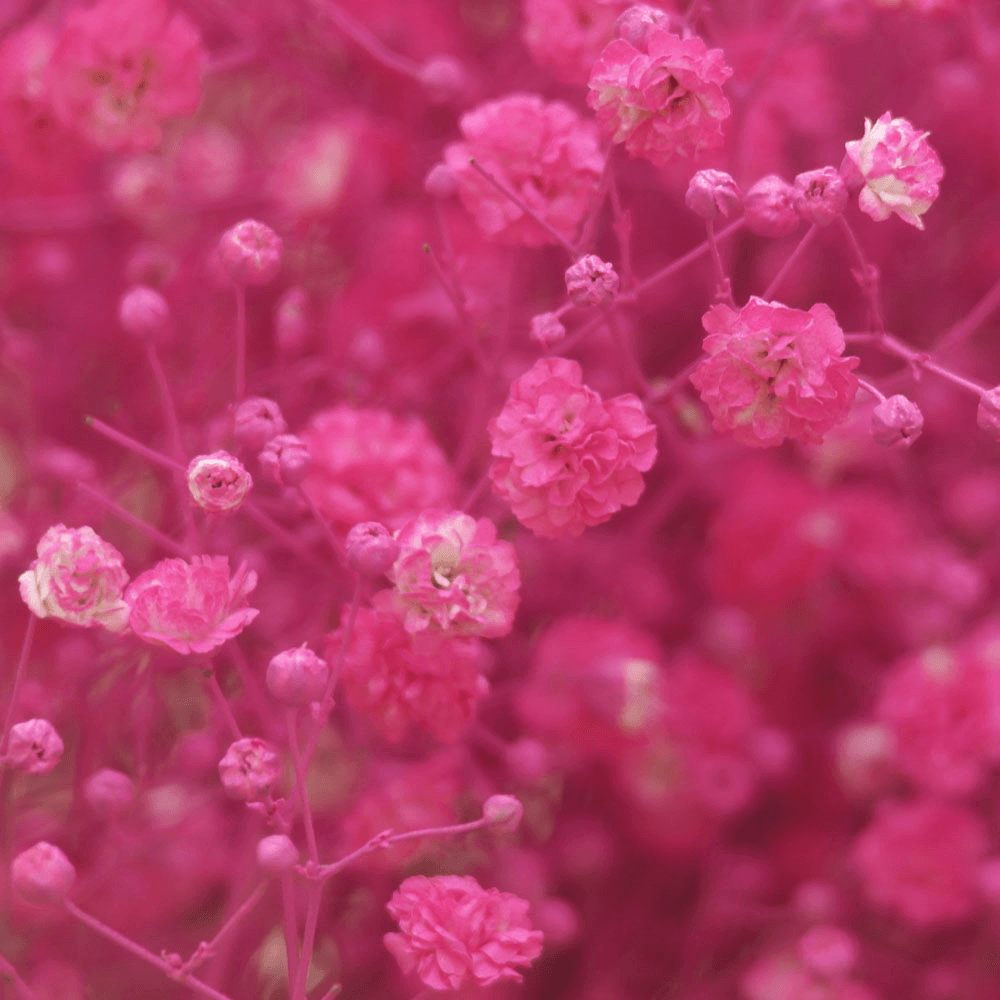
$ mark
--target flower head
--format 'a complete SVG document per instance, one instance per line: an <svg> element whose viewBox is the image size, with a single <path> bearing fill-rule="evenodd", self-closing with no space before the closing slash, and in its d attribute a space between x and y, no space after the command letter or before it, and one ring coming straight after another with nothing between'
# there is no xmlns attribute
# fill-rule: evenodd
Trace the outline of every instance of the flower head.
<svg viewBox="0 0 1000 1000"><path fill-rule="evenodd" d="M702 319L707 335L702 345L708 354L690 378L711 412L716 431L731 431L738 442L755 446L774 446L789 437L806 443L818 443L826 432L845 419L858 385L853 372L859 359L841 357L845 346L844 335L828 305L818 303L806 312L753 296L739 312L726 305L713 306Z"/></svg>
<svg viewBox="0 0 1000 1000"><path fill-rule="evenodd" d="M928 132L920 132L905 118L892 118L888 111L873 123L866 118L863 139L846 143L847 156L842 171L855 178L859 176L864 185L859 196L859 207L877 221L884 221L894 212L905 221L920 229L924 228L921 217L937 198L944 169L935 151L927 141Z"/></svg>
<svg viewBox="0 0 1000 1000"><path fill-rule="evenodd" d="M567 292L572 302L579 306L599 306L610 302L617 295L619 288L619 276L611 264L592 254L588 254L573 263L565 273Z"/></svg>
<svg viewBox="0 0 1000 1000"><path fill-rule="evenodd" d="M721 88L732 73L721 49L709 49L699 37L682 38L663 27L651 27L646 34L643 48L638 48L623 38L614 39L603 51L590 72L588 102L603 130L616 143L623 143L632 157L644 157L660 167L679 157L692 155L704 149L718 148L723 142L723 125L730 115L730 106Z"/></svg>
<svg viewBox="0 0 1000 1000"><path fill-rule="evenodd" d="M603 523L623 507L636 504L644 488L643 473L651 468L656 456L655 430L636 395L625 394L606 401L582 382L582 370L576 362L560 358L543 358L513 383L507 402L489 427L493 459L489 472L496 493L509 502L517 518L538 535L549 537L580 535L586 527Z"/></svg>
<svg viewBox="0 0 1000 1000"><path fill-rule="evenodd" d="M133 580L125 594L130 610L129 623L138 636L151 643L166 646L184 655L209 652L240 633L259 614L258 610L247 606L247 597L257 584L257 574L243 564L230 579L228 558L221 556L197 555L189 562L182 559L165 559Z"/></svg>
<svg viewBox="0 0 1000 1000"><path fill-rule="evenodd" d="M270 744L259 738L250 737L239 739L230 745L218 766L221 783L230 795L248 801L261 800L277 782L280 775L277 752Z"/></svg>
<svg viewBox="0 0 1000 1000"><path fill-rule="evenodd" d="M28 774L45 774L54 769L62 757L64 745L58 733L48 720L36 718L14 725L10 731L8 750L8 759L14 766Z"/></svg>
<svg viewBox="0 0 1000 1000"><path fill-rule="evenodd" d="M87 526L71 530L61 523L49 528L37 544L37 558L19 579L21 596L32 612L40 618L53 617L69 623L89 627L101 626L113 632L122 632L128 627L129 609L122 592L129 578L124 568L122 554Z"/></svg>
<svg viewBox="0 0 1000 1000"><path fill-rule="evenodd" d="M210 454L197 456L190 462L187 471L187 483L192 498L199 507L211 513L220 513L234 509L242 503L252 486L252 478L239 460L234 456L224 451L218 451Z"/></svg>
<svg viewBox="0 0 1000 1000"><path fill-rule="evenodd" d="M391 915L399 924L400 932L385 935L384 941L404 972L415 971L426 986L436 990L455 990L467 985L487 986L502 980L521 981L523 977L515 967L529 965L541 954L543 935L532 927L528 917L528 902L520 897L494 889L484 889L474 878L456 876L413 877L404 880L386 907Z"/></svg>

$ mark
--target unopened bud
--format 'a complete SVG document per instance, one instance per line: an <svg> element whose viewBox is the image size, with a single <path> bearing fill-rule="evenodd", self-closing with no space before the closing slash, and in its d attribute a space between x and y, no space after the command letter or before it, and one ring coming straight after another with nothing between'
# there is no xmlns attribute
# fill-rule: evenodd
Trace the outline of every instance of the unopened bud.
<svg viewBox="0 0 1000 1000"><path fill-rule="evenodd" d="M264 397L251 397L242 401L236 408L234 416L234 436L241 447L257 453L269 440L286 432L287 424L277 403Z"/></svg>
<svg viewBox="0 0 1000 1000"><path fill-rule="evenodd" d="M311 454L307 444L300 438L294 435L282 434L268 441L257 457L261 468L267 479L279 485L296 486L308 475L312 463Z"/></svg>
<svg viewBox="0 0 1000 1000"><path fill-rule="evenodd" d="M483 808L483 817L490 826L505 832L514 832L519 826L524 814L524 806L517 797L509 795L492 795L485 801Z"/></svg>
<svg viewBox="0 0 1000 1000"><path fill-rule="evenodd" d="M422 66L419 72L419 80L428 98L432 103L441 104L449 103L461 95L467 84L467 76L460 62L451 56L441 55L433 57Z"/></svg>
<svg viewBox="0 0 1000 1000"><path fill-rule="evenodd" d="M58 903L66 897L72 888L76 877L75 868L62 851L48 842L40 841L14 858L11 868L11 881L16 891L27 901L39 905Z"/></svg>
<svg viewBox="0 0 1000 1000"><path fill-rule="evenodd" d="M346 538L346 556L349 566L364 577L378 577L386 573L396 561L400 550L399 544L386 527L378 522L363 522L352 527Z"/></svg>
<svg viewBox="0 0 1000 1000"><path fill-rule="evenodd" d="M95 812L107 815L115 815L125 811L134 802L135 792L135 784L129 776L119 771L106 768L94 773L85 783L83 791L85 800Z"/></svg>
<svg viewBox="0 0 1000 1000"><path fill-rule="evenodd" d="M722 218L730 218L740 210L743 202L742 193L737 183L731 175L723 171L711 169L704 169L695 173L690 182L685 197L685 202L688 208L705 221L712 221Z"/></svg>
<svg viewBox="0 0 1000 1000"><path fill-rule="evenodd" d="M261 285L270 282L277 274L281 264L282 240L270 227L256 220L249 219L239 223L225 232L219 240L219 261L226 275L237 285Z"/></svg>
<svg viewBox="0 0 1000 1000"><path fill-rule="evenodd" d="M266 674L266 685L272 696L283 705L290 707L300 707L321 699L325 691L329 676L327 663L305 646L280 652L270 660Z"/></svg>
<svg viewBox="0 0 1000 1000"><path fill-rule="evenodd" d="M848 197L847 188L839 172L834 168L830 166L798 174L795 178L796 204L799 213L805 221L822 226L826 225L842 214L847 205Z"/></svg>
<svg viewBox="0 0 1000 1000"><path fill-rule="evenodd" d="M284 874L292 870L299 860L299 853L294 844L289 837L283 834L277 834L262 838L258 843L256 849L256 855L259 866L268 873L277 875Z"/></svg>
<svg viewBox="0 0 1000 1000"><path fill-rule="evenodd" d="M425 192L432 197L443 200L453 197L456 193L458 188L457 178L453 170L445 164L438 162L428 173L425 178L424 185Z"/></svg>
<svg viewBox="0 0 1000 1000"><path fill-rule="evenodd" d="M876 443L886 447L907 447L917 440L922 432L924 420L919 407L905 396L896 394L880 402L872 411L872 436Z"/></svg>
<svg viewBox="0 0 1000 1000"><path fill-rule="evenodd" d="M38 775L47 774L56 767L62 756L64 748L63 742L56 730L48 720L36 718L15 725L11 728L8 747L8 759L13 766L29 774Z"/></svg>
<svg viewBox="0 0 1000 1000"><path fill-rule="evenodd" d="M746 194L744 201L744 210L747 227L757 235L773 238L779 238L790 234L798 228L801 220L796 206L797 196L795 188L779 176L771 174L762 178L755 183Z"/></svg>
<svg viewBox="0 0 1000 1000"><path fill-rule="evenodd" d="M574 304L580 306L598 306L607 304L615 298L619 289L619 278L613 266L595 255L588 254L573 263L565 272L565 281L568 295Z"/></svg>
<svg viewBox="0 0 1000 1000"><path fill-rule="evenodd" d="M139 284L131 289L122 296L119 306L119 319L123 329L128 333L139 338L161 339L167 330L170 317L169 307L164 297L156 289Z"/></svg>

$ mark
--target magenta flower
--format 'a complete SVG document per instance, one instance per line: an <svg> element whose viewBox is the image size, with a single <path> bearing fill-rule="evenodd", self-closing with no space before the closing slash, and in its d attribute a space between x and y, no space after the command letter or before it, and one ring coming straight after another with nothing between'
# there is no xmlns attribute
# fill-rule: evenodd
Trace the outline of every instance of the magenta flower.
<svg viewBox="0 0 1000 1000"><path fill-rule="evenodd" d="M559 358L543 358L513 383L508 400L489 428L493 458L489 474L498 495L509 502L518 520L542 537L579 536L586 527L604 523L622 507L636 504L644 488L643 473L651 468L656 457L655 430L636 395L626 394L605 401L582 382L582 370L577 362Z"/></svg>
<svg viewBox="0 0 1000 1000"><path fill-rule="evenodd" d="M474 878L444 875L431 878L416 876L405 879L386 906L390 914L399 924L401 932L385 934L384 941L404 972L415 971L425 985L436 990L452 990L467 986L487 986L502 980L523 981L515 966L529 966L541 954L543 935L532 927L528 917L529 902L517 896L494 889L484 889Z"/></svg>
<svg viewBox="0 0 1000 1000"><path fill-rule="evenodd" d="M644 157L661 167L674 159L721 146L724 138L723 125L730 115L730 107L721 87L732 74L721 49L709 49L699 37L680 38L665 28L653 27L646 34L644 50L619 37L605 48L590 72L588 102L604 132L615 143L623 144L632 157Z"/></svg>
<svg viewBox="0 0 1000 1000"><path fill-rule="evenodd" d="M709 356L701 362L690 378L712 415L715 430L732 432L736 442L759 447L776 446L787 438L817 444L828 431L846 418L858 384L853 372L859 359L842 357L846 341L830 307L818 303L806 312L753 296L739 312L726 305L713 306L702 319L707 334L702 346Z"/></svg>
<svg viewBox="0 0 1000 1000"><path fill-rule="evenodd" d="M122 554L87 526L71 530L61 523L49 528L37 544L37 558L19 578L21 596L32 612L40 618L53 617L69 623L86 627L101 626L113 632L122 632L128 627L129 609L122 592L130 577L124 568Z"/></svg>
<svg viewBox="0 0 1000 1000"><path fill-rule="evenodd" d="M257 584L257 574L242 563L231 579L228 558L223 556L195 555L190 562L180 559L165 559L133 580L125 594L130 609L129 624L139 637L150 643L166 646L184 655L209 652L240 633L259 614L258 610L247 606L247 597Z"/></svg>

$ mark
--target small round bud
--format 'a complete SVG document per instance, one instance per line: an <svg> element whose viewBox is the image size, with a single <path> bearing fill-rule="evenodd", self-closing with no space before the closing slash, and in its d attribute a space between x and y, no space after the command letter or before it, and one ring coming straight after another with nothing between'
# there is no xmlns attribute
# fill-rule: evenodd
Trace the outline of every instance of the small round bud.
<svg viewBox="0 0 1000 1000"><path fill-rule="evenodd" d="M119 305L119 320L124 330L133 336L155 340L162 338L168 327L170 316L169 306L163 296L153 288L143 285L137 285L124 294Z"/></svg>
<svg viewBox="0 0 1000 1000"><path fill-rule="evenodd" d="M305 289L297 286L287 290L279 299L275 307L273 319L276 344L279 350L286 355L299 354L305 349L309 333L309 299Z"/></svg>
<svg viewBox="0 0 1000 1000"><path fill-rule="evenodd" d="M619 291L619 278L613 266L595 255L588 254L573 263L565 272L565 280L568 295L574 304L580 306L599 306L611 302Z"/></svg>
<svg viewBox="0 0 1000 1000"><path fill-rule="evenodd" d="M225 274L237 285L261 285L270 282L277 274L281 264L282 240L270 227L256 220L249 219L239 223L222 234L219 245L219 260Z"/></svg>
<svg viewBox="0 0 1000 1000"><path fill-rule="evenodd" d="M457 177L452 169L443 163L437 163L426 175L424 183L424 190L430 196L442 200L449 199L457 193L458 187Z"/></svg>
<svg viewBox="0 0 1000 1000"><path fill-rule="evenodd" d="M266 674L266 685L272 696L282 704L291 707L300 707L321 699L325 691L329 675L328 664L304 645L302 647L286 650L273 657L269 663Z"/></svg>
<svg viewBox="0 0 1000 1000"><path fill-rule="evenodd" d="M50 722L44 719L36 718L14 725L10 731L7 758L13 766L29 774L38 775L46 774L54 769L62 757L64 745L62 740Z"/></svg>
<svg viewBox="0 0 1000 1000"><path fill-rule="evenodd" d="M872 411L872 436L877 444L887 447L906 447L914 443L923 431L923 416L918 406L904 395L896 394L879 403Z"/></svg>
<svg viewBox="0 0 1000 1000"><path fill-rule="evenodd" d="M628 8L618 16L615 25L615 33L617 37L623 39L641 51L645 52L646 39L651 28L658 27L670 27L672 22L671 16L664 11L646 4L637 4Z"/></svg>
<svg viewBox="0 0 1000 1000"><path fill-rule="evenodd" d="M807 222L825 226L841 215L847 206L848 198L847 188L838 170L830 166L798 174L795 178L796 206L801 217Z"/></svg>
<svg viewBox="0 0 1000 1000"><path fill-rule="evenodd" d="M276 484L286 486L297 486L307 476L312 464L311 454L307 444L299 437L289 434L283 434L269 440L258 455L258 460L265 477Z"/></svg>
<svg viewBox="0 0 1000 1000"><path fill-rule="evenodd" d="M685 197L685 202L688 208L703 220L708 221L734 216L740 209L743 202L742 193L737 183L731 175L723 171L712 169L704 169L695 173L690 181Z"/></svg>
<svg viewBox="0 0 1000 1000"><path fill-rule="evenodd" d="M252 801L264 798L271 786L277 782L279 775L278 754L270 744L258 738L243 738L232 743L218 766L221 782L229 794L245 801Z"/></svg>
<svg viewBox="0 0 1000 1000"><path fill-rule="evenodd" d="M287 424L277 403L269 399L261 397L251 397L242 401L236 408L234 416L234 435L239 445L247 450L257 452L271 439L287 432Z"/></svg>
<svg viewBox="0 0 1000 1000"><path fill-rule="evenodd" d="M256 849L257 862L261 869L270 874L279 875L284 874L292 870L299 860L299 852L290 838L282 833L263 837L257 844Z"/></svg>
<svg viewBox="0 0 1000 1000"><path fill-rule="evenodd" d="M556 313L552 312L545 312L532 317L530 331L531 339L547 350L561 342L566 336L566 329Z"/></svg>
<svg viewBox="0 0 1000 1000"><path fill-rule="evenodd" d="M11 868L11 880L15 889L26 901L39 905L58 903L68 895L75 881L76 873L74 866L60 849L45 841L40 841L14 858Z"/></svg>
<svg viewBox="0 0 1000 1000"><path fill-rule="evenodd" d="M810 968L821 975L832 978L846 975L855 964L857 957L857 945L854 936L839 927L822 924L811 928L803 934L798 943L798 951L803 962Z"/></svg>
<svg viewBox="0 0 1000 1000"><path fill-rule="evenodd" d="M996 441L1000 441L1000 386L982 392L977 412L977 423L980 429L986 432Z"/></svg>
<svg viewBox="0 0 1000 1000"><path fill-rule="evenodd" d="M397 541L385 526L377 522L364 522L354 526L348 533L346 540L346 556L348 565L363 577L378 577L386 573L395 562L399 554L400 547Z"/></svg>
<svg viewBox="0 0 1000 1000"><path fill-rule="evenodd" d="M439 104L449 103L461 95L467 84L467 76L460 62L452 56L441 55L430 58L419 70L419 80L428 98L432 103Z"/></svg>
<svg viewBox="0 0 1000 1000"><path fill-rule="evenodd" d="M779 176L771 174L759 179L747 192L744 201L744 210L747 227L757 235L773 238L779 238L790 234L798 228L801 220L796 206L797 196L795 188Z"/></svg>
<svg viewBox="0 0 1000 1000"><path fill-rule="evenodd" d="M95 812L104 815L117 815L128 809L135 799L135 784L129 776L117 770L106 768L96 772L88 778L84 786L83 793L85 800Z"/></svg>
<svg viewBox="0 0 1000 1000"><path fill-rule="evenodd" d="M847 726L838 737L835 750L837 772L840 785L849 794L861 798L876 794L884 790L892 778L895 767L896 748L894 735L888 727L877 723L857 723Z"/></svg>
<svg viewBox="0 0 1000 1000"><path fill-rule="evenodd" d="M524 814L523 804L516 797L509 795L492 795L485 801L483 808L483 817L488 825L508 833L514 832L519 826Z"/></svg>
<svg viewBox="0 0 1000 1000"><path fill-rule="evenodd" d="M211 513L220 513L234 509L242 503L252 486L252 478L240 461L234 456L224 451L218 451L211 454L198 456L190 462L187 472L187 484L192 498L199 507Z"/></svg>
<svg viewBox="0 0 1000 1000"><path fill-rule="evenodd" d="M507 762L513 776L520 781L535 783L541 781L549 775L551 770L551 754L544 744L537 740L529 738L524 738L512 744L507 749Z"/></svg>

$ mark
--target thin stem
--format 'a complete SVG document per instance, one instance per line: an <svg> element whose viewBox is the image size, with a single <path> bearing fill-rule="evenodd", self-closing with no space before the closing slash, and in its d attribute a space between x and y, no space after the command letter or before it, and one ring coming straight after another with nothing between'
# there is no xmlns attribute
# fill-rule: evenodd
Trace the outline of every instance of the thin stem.
<svg viewBox="0 0 1000 1000"><path fill-rule="evenodd" d="M886 396L875 386L862 378L858 377L858 383L860 387L864 389L873 396L880 402L884 402L886 400Z"/></svg>
<svg viewBox="0 0 1000 1000"><path fill-rule="evenodd" d="M319 525L331 548L341 563L346 561L346 553L341 541L321 513L313 499L302 487L298 486L298 491L314 519Z"/></svg>
<svg viewBox="0 0 1000 1000"><path fill-rule="evenodd" d="M777 290L792 268L815 237L818 231L818 227L814 222L807 230L761 296L765 300L770 301Z"/></svg>
<svg viewBox="0 0 1000 1000"><path fill-rule="evenodd" d="M227 934L258 904L268 888L265 882L256 887L249 897L243 902L223 924L211 940L207 942L201 942L193 954L182 967L184 971L193 968L210 956L219 942Z"/></svg>
<svg viewBox="0 0 1000 1000"><path fill-rule="evenodd" d="M469 492L458 509L467 513L487 489L489 484L489 473L485 471Z"/></svg>
<svg viewBox="0 0 1000 1000"><path fill-rule="evenodd" d="M876 329L884 334L886 328L879 298L877 272L868 261L863 249L852 227L844 216L840 215L838 219L838 223L859 265L860 271L859 282L868 299Z"/></svg>
<svg viewBox="0 0 1000 1000"><path fill-rule="evenodd" d="M39 1000L38 995L32 990L28 986L18 973L11 963L6 960L2 954L0 954L0 974L9 977L13 982L18 995L25 1000Z"/></svg>
<svg viewBox="0 0 1000 1000"><path fill-rule="evenodd" d="M14 679L5 714L2 732L0 732L0 757L3 756L15 713L17 701L30 653L38 620L34 613L29 612L29 617L14 675Z"/></svg>
<svg viewBox="0 0 1000 1000"><path fill-rule="evenodd" d="M218 681L214 668L209 664L204 669L204 676L212 696L219 708L224 721L235 741L242 738L242 733L231 707Z"/></svg>
<svg viewBox="0 0 1000 1000"><path fill-rule="evenodd" d="M305 1000L305 989L314 946L323 886L321 882L310 884L307 895L307 907L301 952L297 964L293 987L291 993L291 1000Z"/></svg>
<svg viewBox="0 0 1000 1000"><path fill-rule="evenodd" d="M980 326L1000 304L1000 280L998 280L970 311L967 315L957 322L940 336L935 347L936 351L943 351L958 345Z"/></svg>
<svg viewBox="0 0 1000 1000"><path fill-rule="evenodd" d="M309 857L314 864L318 864L318 852L314 826L306 783L306 773L301 754L299 743L296 711L289 707L286 711L286 718L288 730L288 740L292 758L297 790L300 801Z"/></svg>
<svg viewBox="0 0 1000 1000"><path fill-rule="evenodd" d="M631 214L622 208L617 182L612 171L610 175L610 196L613 220L612 227L618 242L621 277L621 289L627 292L632 288L634 281L631 254L631 243L632 225Z"/></svg>
<svg viewBox="0 0 1000 1000"><path fill-rule="evenodd" d="M182 440L179 420L173 395L155 344L147 338L144 342L148 361L160 396L163 414L175 459L181 462L185 453Z"/></svg>
<svg viewBox="0 0 1000 1000"><path fill-rule="evenodd" d="M728 301L730 305L735 306L732 290L732 284L726 272L718 246L713 220L706 220L707 240L717 279L717 299Z"/></svg>
<svg viewBox="0 0 1000 1000"><path fill-rule="evenodd" d="M468 313L463 294L457 283L449 280L440 261L429 244L424 244L423 249L429 260L434 274L451 302L458 316L460 334L477 364L484 372L489 370L488 360L481 344L476 338L472 320Z"/></svg>
<svg viewBox="0 0 1000 1000"><path fill-rule="evenodd" d="M317 13L331 21L338 30L366 52L374 60L385 67L406 76L418 78L420 68L417 63L393 52L384 46L371 32L335 3L330 0L312 0L312 6Z"/></svg>
<svg viewBox="0 0 1000 1000"><path fill-rule="evenodd" d="M247 324L246 309L246 289L244 285L237 283L235 287L236 317L236 369L235 382L236 402L245 399L246 389Z"/></svg>
<svg viewBox="0 0 1000 1000"><path fill-rule="evenodd" d="M186 473L186 467L180 463L159 452L152 449L126 434L113 428L97 418L90 416L84 418L88 426L102 435L150 462L175 472Z"/></svg>
<svg viewBox="0 0 1000 1000"><path fill-rule="evenodd" d="M652 286L669 277L698 260L710 252L710 245L707 239L681 257L672 262L659 271L643 280L634 290L633 294L637 296L648 290ZM715 234L715 238L720 241L734 234L744 227L745 221L741 218Z"/></svg>
<svg viewBox="0 0 1000 1000"><path fill-rule="evenodd" d="M298 962L298 934L292 878L291 872L286 872L281 877L282 906L283 916L283 930L286 948L286 958L288 969L288 979L290 984L294 981Z"/></svg>
<svg viewBox="0 0 1000 1000"><path fill-rule="evenodd" d="M176 542L142 519L128 511L106 496L84 482L77 482L75 487L97 501L120 518L134 527L163 548L177 556L187 559L191 559L191 552L184 546Z"/></svg>
<svg viewBox="0 0 1000 1000"><path fill-rule="evenodd" d="M171 979L183 983L196 992L213 1000L232 1000L227 996L193 976L185 973L124 935L80 909L68 899L63 904L66 910L76 919L108 940L161 971Z"/></svg>
<svg viewBox="0 0 1000 1000"><path fill-rule="evenodd" d="M283 546L287 548L312 567L324 573L328 571L329 567L311 552L309 548L296 536L281 526L255 504L251 501L245 501L240 509L246 513L248 517Z"/></svg>

